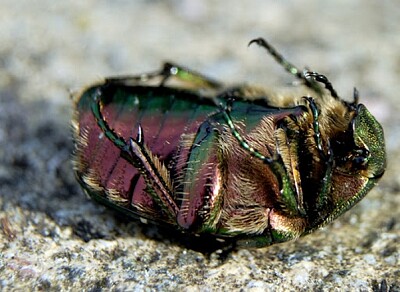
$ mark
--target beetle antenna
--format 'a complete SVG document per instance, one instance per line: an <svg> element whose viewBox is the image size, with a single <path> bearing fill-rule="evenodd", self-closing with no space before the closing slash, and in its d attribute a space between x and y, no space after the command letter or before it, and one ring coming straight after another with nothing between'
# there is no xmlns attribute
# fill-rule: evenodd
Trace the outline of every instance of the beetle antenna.
<svg viewBox="0 0 400 292"><path fill-rule="evenodd" d="M359 101L359 92L357 88L355 87L354 86L353 93L353 103L351 104L356 105L358 105Z"/></svg>

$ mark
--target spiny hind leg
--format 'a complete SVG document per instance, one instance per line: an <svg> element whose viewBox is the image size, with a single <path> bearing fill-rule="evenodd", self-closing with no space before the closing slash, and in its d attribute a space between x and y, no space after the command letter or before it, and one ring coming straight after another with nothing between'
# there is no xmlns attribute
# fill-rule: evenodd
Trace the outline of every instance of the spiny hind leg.
<svg viewBox="0 0 400 292"><path fill-rule="evenodd" d="M138 170L145 180L147 185L147 191L158 205L166 212L172 220L175 220L178 212L178 208L174 199L172 184L168 170L158 158L146 146L144 142L144 135L140 124L136 138L131 138L127 141L113 130L109 125L102 113L102 104L101 100L102 94L100 87L94 94L91 108L93 115L96 120L99 127L104 134L121 152L121 157L134 166Z"/></svg>

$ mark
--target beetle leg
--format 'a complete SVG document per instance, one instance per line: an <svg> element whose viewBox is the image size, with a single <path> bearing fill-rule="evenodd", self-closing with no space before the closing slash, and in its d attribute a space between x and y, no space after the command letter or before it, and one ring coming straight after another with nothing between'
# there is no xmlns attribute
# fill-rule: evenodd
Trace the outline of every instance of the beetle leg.
<svg viewBox="0 0 400 292"><path fill-rule="evenodd" d="M139 84L144 82L155 81L157 85L164 86L167 82L171 81L171 82L175 81L187 84L188 88L198 89L202 89L219 90L223 88L223 84L194 71L172 63L167 62L163 65L162 69L155 72L148 73L135 76L124 76L108 78L106 79L106 83L119 83L123 84L130 83L137 83Z"/></svg>
<svg viewBox="0 0 400 292"><path fill-rule="evenodd" d="M323 148L319 126L319 121L318 123L319 115L318 108L314 101L314 99L310 97L303 97L308 102L313 118L313 123L314 137L316 145L322 161L325 161L326 169L322 181L321 189L320 189L316 204L317 210L323 210L325 205L327 202L327 196L330 190L333 165L333 152L328 139L327 144L328 149L327 154L324 153Z"/></svg>
<svg viewBox="0 0 400 292"><path fill-rule="evenodd" d="M328 196L330 192L331 185L331 181L333 169L334 158L332 149L328 139L328 148L327 159L325 160L326 168L322 181L321 189L320 189L316 203L316 209L319 211L327 209L325 208L328 202Z"/></svg>
<svg viewBox="0 0 400 292"><path fill-rule="evenodd" d="M321 137L319 126L319 114L317 105L315 103L313 98L308 96L304 96L306 97L302 97L308 102L309 107L310 107L313 118L313 123L314 137L317 148L321 156L326 156L324 155L322 147L323 147Z"/></svg>
<svg viewBox="0 0 400 292"><path fill-rule="evenodd" d="M308 72L308 70L300 70L294 65L288 61L273 47L263 38L258 38L250 41L248 45L255 43L260 46L266 49L280 65L282 65L286 71L293 75L297 78L304 82L305 85L313 90L320 95L324 94L320 86L317 82L321 82L321 81L308 78L305 76L304 72Z"/></svg>
<svg viewBox="0 0 400 292"><path fill-rule="evenodd" d="M207 120L202 123L190 148L190 154L185 166L184 176L182 177L180 190L178 194L182 202L177 219L178 224L185 229L189 229L197 224L201 221L202 228L210 230L216 228L222 207L223 195L221 191L221 175L218 169L218 161L216 140L218 139L219 132L222 128L214 116L210 116Z"/></svg>
<svg viewBox="0 0 400 292"><path fill-rule="evenodd" d="M142 82L147 82L154 79L160 78L163 74L162 75L163 70L157 70L159 71L148 73L146 73L138 75L125 75L114 77L109 77L105 79L105 83L122 84L132 83L136 83L140 84Z"/></svg>
<svg viewBox="0 0 400 292"><path fill-rule="evenodd" d="M284 166L284 163L280 154L277 152L273 158L265 156L256 149L249 145L249 144L242 136L236 128L230 115L228 109L223 109L222 114L224 119L231 131L232 135L236 138L240 145L242 147L247 150L249 154L261 160L270 167L273 172L279 177L280 186L282 193L281 202L285 211L292 215L296 215L300 216L306 214L302 203L303 201L302 195L296 197L296 193L297 194L293 188L293 184L288 173Z"/></svg>
<svg viewBox="0 0 400 292"><path fill-rule="evenodd" d="M339 100L340 99L336 91L333 87L332 84L326 76L313 71L305 70L304 69L303 74L304 78L307 79L311 78L317 82L322 83L325 87L330 93L332 97Z"/></svg>
<svg viewBox="0 0 400 292"><path fill-rule="evenodd" d="M302 72L302 71L288 61L273 47L264 39L262 38L258 38L250 41L248 45L249 46L255 43L259 46L260 46L266 49L274 58L277 62L283 66L285 70L299 79L306 81Z"/></svg>
<svg viewBox="0 0 400 292"><path fill-rule="evenodd" d="M161 163L157 157L153 155L149 149L144 144L143 133L140 125L136 139L130 138L129 144L113 130L110 127L101 112L101 102L100 98L101 94L100 89L92 102L91 108L94 116L99 126L107 138L117 146L121 151L121 156L130 163L139 169L145 180L153 199L159 204L161 208L167 212L171 218L175 219L178 212L178 208L173 198L172 184L170 181L170 176L168 171L165 166Z"/></svg>
<svg viewBox="0 0 400 292"><path fill-rule="evenodd" d="M155 156L148 150L146 146L131 138L130 139L130 153L134 155L134 159L136 158L140 160L140 165L136 168L140 169L141 173L145 178L146 182L150 189L150 194L152 190L156 193L153 194L153 199L165 209L167 209L169 214L172 218L176 218L178 212L178 208L173 198L172 184L169 180L169 173L167 169L161 163L156 156ZM129 161L131 160L128 156Z"/></svg>
<svg viewBox="0 0 400 292"><path fill-rule="evenodd" d="M248 151L251 155L263 161L264 163L269 164L273 163L274 161L271 157L267 157L257 150L255 149L251 146L249 144L242 136L238 131L235 126L231 117L228 110L224 109L222 112L225 121L230 129L232 134L238 141L241 147L242 147Z"/></svg>
<svg viewBox="0 0 400 292"><path fill-rule="evenodd" d="M173 77L176 77L180 81L187 82L199 88L221 89L224 86L220 82L213 80L201 74L191 70L175 64L167 62L164 65L160 73L164 77L160 85L164 85L167 81Z"/></svg>

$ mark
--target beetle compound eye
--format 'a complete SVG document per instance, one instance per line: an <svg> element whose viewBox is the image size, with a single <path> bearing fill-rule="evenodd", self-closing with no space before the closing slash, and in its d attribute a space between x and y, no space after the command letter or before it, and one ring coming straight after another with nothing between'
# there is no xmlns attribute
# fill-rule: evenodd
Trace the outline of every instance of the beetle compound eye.
<svg viewBox="0 0 400 292"><path fill-rule="evenodd" d="M356 168L361 168L361 167L366 165L367 159L366 157L361 156L357 156L353 158L353 166Z"/></svg>
<svg viewBox="0 0 400 292"><path fill-rule="evenodd" d="M359 169L367 167L368 162L369 152L367 149L359 149L355 151L353 158L353 167L357 169L357 168Z"/></svg>

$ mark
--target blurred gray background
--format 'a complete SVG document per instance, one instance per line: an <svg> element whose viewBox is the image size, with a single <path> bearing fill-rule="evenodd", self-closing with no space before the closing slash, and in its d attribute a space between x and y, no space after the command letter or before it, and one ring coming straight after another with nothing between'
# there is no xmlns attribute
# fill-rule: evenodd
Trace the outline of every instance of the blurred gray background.
<svg viewBox="0 0 400 292"><path fill-rule="evenodd" d="M396 0L280 1L153 0L129 1L30 1L0 0L0 289L4 291L17 290L176 290L197 291L232 290L260 291L271 290L316 290L399 291L400 195L399 139L400 45L400 4ZM361 100L382 123L385 129L389 165L382 181L360 204L324 229L297 241L257 250L239 250L222 256L220 252L204 254L184 246L158 229L127 220L89 200L84 196L73 176L70 155L73 148L70 127L73 105L70 95L108 75L133 74L157 70L168 59L229 83L247 83L268 86L287 84L294 81L258 46L246 47L249 40L259 37L266 38L293 63L300 67L306 66L328 76L341 96L351 98L354 85L360 90Z"/></svg>

